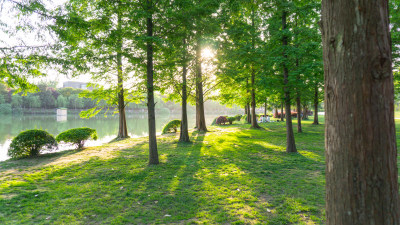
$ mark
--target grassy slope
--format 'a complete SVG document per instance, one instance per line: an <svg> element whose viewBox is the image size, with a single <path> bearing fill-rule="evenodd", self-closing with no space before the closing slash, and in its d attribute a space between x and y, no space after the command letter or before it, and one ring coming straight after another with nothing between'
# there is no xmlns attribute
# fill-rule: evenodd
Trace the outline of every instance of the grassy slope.
<svg viewBox="0 0 400 225"><path fill-rule="evenodd" d="M122 223L137 224L172 223L180 224L203 223L214 224L218 223L231 224L324 224L324 148L323 125L313 126L310 121L305 121L303 134L296 134L296 143L300 154L285 154L285 123L275 123L263 124L264 130L250 130L248 125L239 125L212 127L206 135L192 133L192 144L178 144L176 135L164 136L158 139L161 164L157 166L147 166L148 146L145 138L125 140L100 147L88 148L82 151L70 151L42 156L34 159L0 162L0 224L118 224Z"/></svg>

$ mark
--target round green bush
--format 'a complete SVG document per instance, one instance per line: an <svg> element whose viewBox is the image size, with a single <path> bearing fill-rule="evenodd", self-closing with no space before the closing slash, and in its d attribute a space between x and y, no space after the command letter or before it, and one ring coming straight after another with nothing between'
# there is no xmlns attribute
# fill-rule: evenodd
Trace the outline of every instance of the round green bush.
<svg viewBox="0 0 400 225"><path fill-rule="evenodd" d="M176 133L178 128L180 127L181 121L182 120L172 120L165 125L164 126L162 132L162 134L170 133L174 132Z"/></svg>
<svg viewBox="0 0 400 225"><path fill-rule="evenodd" d="M242 117L243 116L239 114L235 116L236 121L240 121Z"/></svg>
<svg viewBox="0 0 400 225"><path fill-rule="evenodd" d="M227 117L227 119L229 123L230 124L232 124L235 120L236 122L236 117Z"/></svg>
<svg viewBox="0 0 400 225"><path fill-rule="evenodd" d="M22 132L15 137L12 141L8 150L8 154L11 158L15 158L30 157L39 155L41 150L46 148L51 149L57 147L57 143L53 136L47 132L43 130L35 129L27 130Z"/></svg>
<svg viewBox="0 0 400 225"><path fill-rule="evenodd" d="M61 133L57 135L56 140L59 142L72 143L76 145L78 149L83 148L85 141L89 139L97 140L97 133L95 129L87 128L88 127L84 127L80 128L76 128L70 129Z"/></svg>
<svg viewBox="0 0 400 225"><path fill-rule="evenodd" d="M227 117L223 116L221 116L217 118L216 123L217 125L221 125L227 123L228 122Z"/></svg>

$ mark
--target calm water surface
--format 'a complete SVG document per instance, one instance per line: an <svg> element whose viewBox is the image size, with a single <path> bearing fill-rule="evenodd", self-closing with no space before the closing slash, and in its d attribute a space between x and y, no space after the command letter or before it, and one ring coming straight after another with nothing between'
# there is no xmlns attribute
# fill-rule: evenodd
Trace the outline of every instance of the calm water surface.
<svg viewBox="0 0 400 225"><path fill-rule="evenodd" d="M29 129L43 129L55 136L64 131L72 128L83 127L89 127L97 130L98 136L99 137L97 141L88 141L84 146L97 146L110 141L116 137L118 132L118 115L105 117L103 115L99 115L94 118L86 119L82 119L77 115L68 115L68 117L58 117L55 115L26 115L10 116L0 115L0 161L3 161L9 158L7 155L7 150L11 142L11 139L17 135L22 131ZM127 114L127 124L129 135L134 138L148 135L148 123L146 114ZM180 119L181 115L175 114L165 115L156 117L156 125L157 133L160 134L164 125L169 121L173 119ZM193 128L195 123L195 115L188 115L189 124L189 128ZM206 119L208 126L216 116L216 115L206 115ZM58 150L72 149L73 147L69 145L60 145Z"/></svg>

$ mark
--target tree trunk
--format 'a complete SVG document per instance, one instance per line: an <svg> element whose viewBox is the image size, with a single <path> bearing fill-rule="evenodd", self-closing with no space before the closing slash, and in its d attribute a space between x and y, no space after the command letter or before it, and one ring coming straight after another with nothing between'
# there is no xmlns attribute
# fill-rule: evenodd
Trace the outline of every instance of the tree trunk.
<svg viewBox="0 0 400 225"><path fill-rule="evenodd" d="M252 88L251 86L251 128L260 128L260 127L257 123L256 107L255 92L255 73L254 69L252 69L251 84Z"/></svg>
<svg viewBox="0 0 400 225"><path fill-rule="evenodd" d="M302 133L302 123L301 125L302 118L301 111L302 113L301 104L301 100L300 95L301 94L297 93L296 104L297 102L297 120L298 124L297 125L297 129L298 133Z"/></svg>
<svg viewBox="0 0 400 225"><path fill-rule="evenodd" d="M318 103L319 105L318 96L318 87L316 83L314 91L314 120L313 125L319 125L318 116Z"/></svg>
<svg viewBox="0 0 400 225"><path fill-rule="evenodd" d="M249 103L248 102L246 108L247 106L247 117L246 120L247 118L247 123L251 124L251 108Z"/></svg>
<svg viewBox="0 0 400 225"><path fill-rule="evenodd" d="M184 53L182 65L182 115L181 122L180 135L179 142L190 142L190 140L188 132L188 127L187 108L187 85L186 80L187 76L186 53L186 44L185 40L183 40L184 48Z"/></svg>
<svg viewBox="0 0 400 225"><path fill-rule="evenodd" d="M334 1L322 0L322 22L323 48L324 52L326 132L325 137L326 161L326 221L328 225L339 224L399 224L398 177L396 138L394 118L394 94L392 70L391 42L389 28L388 0L376 0L353 1L341 0Z"/></svg>
<svg viewBox="0 0 400 225"><path fill-rule="evenodd" d="M125 108L124 97L123 81L122 66L122 60L121 53L117 53L118 74L118 99L119 119L119 130L117 138L127 138L128 136L126 120Z"/></svg>
<svg viewBox="0 0 400 225"><path fill-rule="evenodd" d="M264 115L266 118L267 112L267 101L265 101L264 106Z"/></svg>
<svg viewBox="0 0 400 225"><path fill-rule="evenodd" d="M247 115L246 120L247 120L246 122L250 124L251 124L251 111L250 104L248 101L246 105L247 109ZM247 77L246 80L246 91L248 95L250 91L249 90L249 82Z"/></svg>
<svg viewBox="0 0 400 225"><path fill-rule="evenodd" d="M308 107L309 106L305 105L304 105L303 109L304 107L303 111L303 115L302 119L304 120L308 120L308 111L309 113Z"/></svg>
<svg viewBox="0 0 400 225"><path fill-rule="evenodd" d="M117 55L117 60L118 88L118 99L119 121L119 130L117 138L125 138L129 137L128 134L126 121L125 106L124 99L123 78L122 56L122 38L119 36L117 46L118 50ZM119 16L118 14L118 31L120 32L117 34L120 35L121 29L121 23L122 23L120 14Z"/></svg>
<svg viewBox="0 0 400 225"><path fill-rule="evenodd" d="M281 121L284 121L284 115L283 111L284 107L284 101L282 101L281 106L281 113L280 117Z"/></svg>
<svg viewBox="0 0 400 225"><path fill-rule="evenodd" d="M289 87L289 74L288 69L286 65L286 62L288 59L286 52L286 51L283 52L284 60L283 65L284 83L285 103L286 125L286 138L287 136L286 152L290 153L294 153L297 152L296 146L295 143L294 134L292 125L291 108L290 90ZM287 30L286 26L287 26L286 22L287 12L283 10L282 15L282 30ZM282 40L282 44L284 47L288 45L288 39L286 35L284 35Z"/></svg>
<svg viewBox="0 0 400 225"><path fill-rule="evenodd" d="M207 130L204 111L204 103L203 88L202 73L201 48L200 37L197 38L196 53L196 126L198 130L199 131L206 132Z"/></svg>
<svg viewBox="0 0 400 225"><path fill-rule="evenodd" d="M148 36L147 45L147 99L148 115L149 137L149 164L151 165L155 164L159 164L156 136L155 117L154 89L153 78L153 39L152 41L153 33L153 23L151 11L152 11L152 0L147 0L147 3L149 16L147 19L147 38Z"/></svg>
<svg viewBox="0 0 400 225"><path fill-rule="evenodd" d="M252 62L251 69L251 128L260 128L260 127L257 123L256 107L255 90L255 75L256 75L254 67L254 62ZM255 35L253 31L256 29L254 29L255 25L255 18L254 20L255 15L254 11L254 7L252 7L252 13L251 17L252 21L252 28L253 26L252 33L252 46L253 52L255 49Z"/></svg>

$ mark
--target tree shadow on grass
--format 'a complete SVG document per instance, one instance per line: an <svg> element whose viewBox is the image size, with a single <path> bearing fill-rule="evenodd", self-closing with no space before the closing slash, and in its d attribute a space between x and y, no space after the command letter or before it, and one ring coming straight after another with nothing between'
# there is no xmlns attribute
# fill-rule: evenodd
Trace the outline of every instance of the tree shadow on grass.
<svg viewBox="0 0 400 225"><path fill-rule="evenodd" d="M323 195L322 191L310 192L309 189L322 187L320 171L314 169L322 162L300 154L287 154L282 151L278 137L266 136L264 140L259 137L265 134L252 130L246 130L222 136L193 134L191 144L181 144L176 141L159 141L160 166L147 166L148 158L148 143L139 143L133 147L115 151L115 158L107 159L93 157L89 160L62 168L52 168L42 173L28 175L24 185L16 183L8 187L0 187L0 191L15 194L11 199L0 199L0 209L6 221L16 221L28 223L39 223L45 221L52 223L81 223L85 224L110 223L146 224L163 223L242 223L247 224L274 220L276 224L298 223L302 214L319 216L320 212L315 205ZM262 145L269 138L268 145Z"/></svg>

